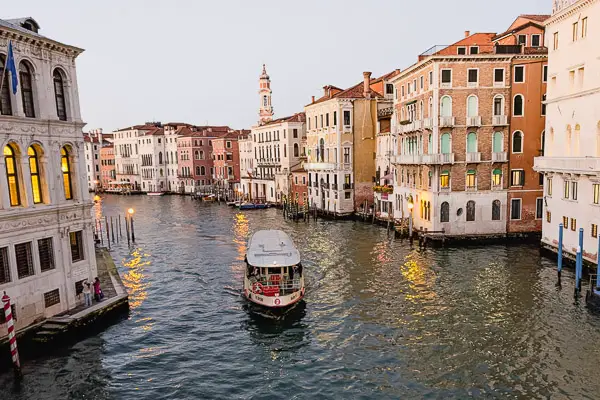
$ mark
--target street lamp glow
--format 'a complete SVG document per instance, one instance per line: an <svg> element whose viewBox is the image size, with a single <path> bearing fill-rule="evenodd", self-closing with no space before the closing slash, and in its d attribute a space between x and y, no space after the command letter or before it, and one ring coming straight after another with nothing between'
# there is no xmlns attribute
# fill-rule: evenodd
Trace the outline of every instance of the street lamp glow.
<svg viewBox="0 0 600 400"><path fill-rule="evenodd" d="M412 210L414 206L415 205L411 202L409 202L408 205L409 210Z"/></svg>
<svg viewBox="0 0 600 400"><path fill-rule="evenodd" d="M133 215L135 211L134 210L133 208L129 208L128 211L129 214L132 215Z"/></svg>

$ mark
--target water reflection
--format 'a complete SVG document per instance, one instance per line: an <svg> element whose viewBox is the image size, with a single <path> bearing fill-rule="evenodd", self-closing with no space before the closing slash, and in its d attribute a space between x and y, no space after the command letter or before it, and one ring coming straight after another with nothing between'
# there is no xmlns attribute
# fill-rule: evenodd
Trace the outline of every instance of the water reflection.
<svg viewBox="0 0 600 400"><path fill-rule="evenodd" d="M134 310L141 306L148 294L148 288L151 286L150 281L146 275L146 267L151 265L150 254L143 253L140 248L133 248L129 257L129 260L125 259L121 262L125 270L122 276L123 283L126 288L129 295L129 300L130 308Z"/></svg>

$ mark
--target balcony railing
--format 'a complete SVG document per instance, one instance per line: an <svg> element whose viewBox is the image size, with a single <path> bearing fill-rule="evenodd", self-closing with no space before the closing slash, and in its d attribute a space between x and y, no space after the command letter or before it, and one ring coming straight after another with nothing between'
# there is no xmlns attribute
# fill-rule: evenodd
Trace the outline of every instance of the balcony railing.
<svg viewBox="0 0 600 400"><path fill-rule="evenodd" d="M338 190L338 184L334 183L332 184L331 185L331 189L334 190Z"/></svg>
<svg viewBox="0 0 600 400"><path fill-rule="evenodd" d="M423 155L423 163L426 164L453 164L454 162L454 153L440 153L436 154L431 154Z"/></svg>
<svg viewBox="0 0 600 400"><path fill-rule="evenodd" d="M471 117L467 117L467 126L472 127L477 127L481 126L481 116L473 116Z"/></svg>
<svg viewBox="0 0 600 400"><path fill-rule="evenodd" d="M507 162L508 160L507 156L507 152L493 152L492 155L492 162Z"/></svg>
<svg viewBox="0 0 600 400"><path fill-rule="evenodd" d="M575 173L587 175L596 175L600 173L600 157L536 157L534 160L534 170L538 172L560 172Z"/></svg>
<svg viewBox="0 0 600 400"><path fill-rule="evenodd" d="M506 115L496 115L492 117L492 125L497 126L501 126L508 125L508 119Z"/></svg>
<svg viewBox="0 0 600 400"><path fill-rule="evenodd" d="M440 118L440 127L453 127L455 124L455 117L453 116L443 116L441 117Z"/></svg>
<svg viewBox="0 0 600 400"><path fill-rule="evenodd" d="M433 126L433 119L431 118L425 118L423 121L423 127L426 129L431 129Z"/></svg>
<svg viewBox="0 0 600 400"><path fill-rule="evenodd" d="M322 183L321 186L322 189L329 189L329 183Z"/></svg>
<svg viewBox="0 0 600 400"><path fill-rule="evenodd" d="M354 188L354 187L353 183L344 183L343 185L343 189L345 190L349 190Z"/></svg>
<svg viewBox="0 0 600 400"><path fill-rule="evenodd" d="M307 170L335 170L336 164L332 163L316 162L318 163L305 163L304 165L304 169Z"/></svg>
<svg viewBox="0 0 600 400"><path fill-rule="evenodd" d="M423 162L423 155L419 154L406 154L404 155L398 155L392 158L392 162L396 164L422 164Z"/></svg>
<svg viewBox="0 0 600 400"><path fill-rule="evenodd" d="M481 153L479 152L470 152L466 153L466 161L469 163L476 163L481 162Z"/></svg>

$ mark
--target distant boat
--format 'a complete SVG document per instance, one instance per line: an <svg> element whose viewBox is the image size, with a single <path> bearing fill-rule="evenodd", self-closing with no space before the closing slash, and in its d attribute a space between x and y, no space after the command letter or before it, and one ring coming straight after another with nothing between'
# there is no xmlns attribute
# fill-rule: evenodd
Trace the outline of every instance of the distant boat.
<svg viewBox="0 0 600 400"><path fill-rule="evenodd" d="M239 204L239 210L255 209L256 207L257 206L253 203L243 203Z"/></svg>
<svg viewBox="0 0 600 400"><path fill-rule="evenodd" d="M203 196L202 199L203 202L214 202L216 200L216 196L214 194L210 194L210 195Z"/></svg>
<svg viewBox="0 0 600 400"><path fill-rule="evenodd" d="M166 193L164 192L147 192L146 194L149 196L162 196Z"/></svg>

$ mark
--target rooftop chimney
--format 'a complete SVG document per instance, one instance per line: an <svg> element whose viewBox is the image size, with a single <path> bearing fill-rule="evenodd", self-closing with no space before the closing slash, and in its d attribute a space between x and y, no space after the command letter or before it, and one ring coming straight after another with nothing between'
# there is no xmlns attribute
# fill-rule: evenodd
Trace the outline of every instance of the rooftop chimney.
<svg viewBox="0 0 600 400"><path fill-rule="evenodd" d="M315 101L315 97L313 94L311 103L314 103Z"/></svg>
<svg viewBox="0 0 600 400"><path fill-rule="evenodd" d="M371 72L363 72L364 81L364 85L363 89L364 91L363 93L365 97L369 98L370 96L370 86Z"/></svg>
<svg viewBox="0 0 600 400"><path fill-rule="evenodd" d="M465 33L465 38L469 37L470 35L470 31L466 30L468 31L463 32Z"/></svg>
<svg viewBox="0 0 600 400"><path fill-rule="evenodd" d="M327 97L329 97L329 88L328 86L324 86L323 88L324 92L324 96Z"/></svg>

